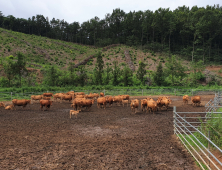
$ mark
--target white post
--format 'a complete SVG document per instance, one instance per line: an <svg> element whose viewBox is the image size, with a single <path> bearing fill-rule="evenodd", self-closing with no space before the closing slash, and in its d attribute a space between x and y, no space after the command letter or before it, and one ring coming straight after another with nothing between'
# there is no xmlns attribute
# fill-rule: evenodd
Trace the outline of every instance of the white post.
<svg viewBox="0 0 222 170"><path fill-rule="evenodd" d="M143 95L143 88L142 90L142 97Z"/></svg>
<svg viewBox="0 0 222 170"><path fill-rule="evenodd" d="M12 100L12 91L11 93L11 102Z"/></svg>
<svg viewBox="0 0 222 170"><path fill-rule="evenodd" d="M104 97L105 95L105 88L104 90Z"/></svg>
<svg viewBox="0 0 222 170"><path fill-rule="evenodd" d="M176 106L174 106L173 109L173 117L174 121L173 119L174 125L173 124L174 127L174 134L176 134L176 127L175 129L176 123Z"/></svg>
<svg viewBox="0 0 222 170"><path fill-rule="evenodd" d="M193 88L192 90L192 97L193 95Z"/></svg>

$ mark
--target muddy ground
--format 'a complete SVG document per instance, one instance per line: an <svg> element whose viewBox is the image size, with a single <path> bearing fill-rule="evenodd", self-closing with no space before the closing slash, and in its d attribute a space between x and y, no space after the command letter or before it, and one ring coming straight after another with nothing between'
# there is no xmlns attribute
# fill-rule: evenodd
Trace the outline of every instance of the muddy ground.
<svg viewBox="0 0 222 170"><path fill-rule="evenodd" d="M70 103L66 102L62 103L53 103L49 111L40 111L40 104L36 103L29 105L24 109L17 107L16 111L10 111L0 108L0 169L14 169L18 170L33 169L60 169L81 169L85 170L90 169L110 169L114 170L119 169L133 170L140 169L154 169L158 170L163 169L175 170L191 169L189 170L198 169L193 159L180 144L173 134L173 106L177 106L177 111L205 111L205 106L193 107L189 104L183 107L181 97L171 96L172 102L168 111L159 111L155 114L142 112L140 110L135 114L131 114L130 107L125 107L115 106L105 109L98 109L95 102L90 111L80 112L77 118L73 117L69 118ZM201 96L203 105L215 96ZM146 97L134 97L140 99ZM157 99L157 95L152 98Z"/></svg>

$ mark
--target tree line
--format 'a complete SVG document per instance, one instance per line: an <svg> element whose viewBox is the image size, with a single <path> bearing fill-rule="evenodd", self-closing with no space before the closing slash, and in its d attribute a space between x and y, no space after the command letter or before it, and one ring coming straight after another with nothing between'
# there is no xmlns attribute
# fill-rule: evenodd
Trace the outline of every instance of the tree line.
<svg viewBox="0 0 222 170"><path fill-rule="evenodd" d="M189 69L181 64L181 60L174 55L168 58L165 63L165 67L162 66L162 62L159 62L156 71L151 72L145 69L147 65L142 61L139 61L139 66L135 73L130 69L128 65L124 65L124 67L120 67L116 59L111 67L109 63L104 64L102 52L101 51L96 54L96 63L94 69L90 70L86 69L84 65L79 66L78 68L73 68L74 64L71 62L67 70L62 70L55 66L46 65L40 70L43 77L41 82L36 81L39 78L34 71L27 70L26 65L26 56L19 51L15 57L11 55L5 58L5 60L0 60L3 67L0 71L4 70L5 77L0 77L0 87L12 87L35 86L44 86L65 87L70 86L74 87L81 86L101 86L105 85L126 87L133 86L171 86L194 87L198 85L198 81L204 80L204 76L202 72L204 68L203 61L201 60L197 62L191 62L191 65ZM188 70L191 74L186 74Z"/></svg>
<svg viewBox="0 0 222 170"><path fill-rule="evenodd" d="M127 13L118 8L113 10L112 14L106 14L105 18L101 19L97 17L92 18L85 22L81 23L77 22L69 23L64 20L54 19L50 20L42 15L33 16L27 19L17 18L11 15L5 17L0 11L0 27L28 34L33 34L41 36L45 36L54 39L58 39L87 45L102 46L106 46L112 44L123 44L133 46L140 46L144 49L172 54L178 54L185 57L185 59L193 61L203 60L204 63L213 63L222 64L221 54L222 44L222 7L218 5L213 6L200 7L194 6L191 8L185 6L181 6L172 11L168 8L160 8L154 12L150 10L142 11L131 11Z"/></svg>

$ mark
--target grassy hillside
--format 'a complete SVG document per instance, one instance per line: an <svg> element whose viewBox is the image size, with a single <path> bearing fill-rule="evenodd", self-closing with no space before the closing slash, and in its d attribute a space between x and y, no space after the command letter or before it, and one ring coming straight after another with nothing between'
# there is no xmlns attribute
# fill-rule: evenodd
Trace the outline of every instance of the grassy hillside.
<svg viewBox="0 0 222 170"><path fill-rule="evenodd" d="M46 65L54 65L58 66L62 70L67 70L69 63L73 63L76 65L91 56L93 56L99 52L97 51L102 51L103 59L106 67L107 62L111 66L113 65L113 61L117 60L119 65L122 69L127 64L125 56L125 51L128 50L136 72L139 65L139 61L143 61L146 65L147 63L146 69L152 71L156 71L156 67L161 60L163 64L163 67L168 56L163 54L153 53L152 51L144 50L139 49L123 45L112 46L104 48L97 48L93 46L88 46L57 40L51 39L44 37L39 36L31 35L15 32L0 28L0 55L1 57L0 64L2 59L3 61L5 57L12 55L16 61L16 53L20 51L26 56L27 66L28 69L36 74L38 78L38 82L40 82L43 76L39 70ZM88 60L86 64L86 69L91 70L94 68L96 60L97 59L93 58ZM220 69L214 69L215 74L221 74L220 66L216 67ZM182 60L182 64L189 67L189 61ZM0 65L0 72L0 76L4 76L4 72L2 70L2 65ZM206 67L210 70L213 67Z"/></svg>
<svg viewBox="0 0 222 170"><path fill-rule="evenodd" d="M20 51L27 56L27 61L28 67L39 68L47 64L56 65L62 69L66 69L70 62L77 64L92 55L94 55L103 48L97 48L92 46L88 46L71 43L63 41L50 39L45 37L38 36L25 34L17 32L9 31L5 29L0 28L0 54L3 59L6 57L11 55L16 56L16 52ZM124 52L127 48L129 50L132 60L137 71L139 61L144 61L147 65L147 69L151 70L155 70L158 63L161 59L164 63L165 57L157 54L153 54L148 51L144 51L123 45L118 45L120 46L110 48L102 51L104 62L112 65L114 60L118 60L120 66L126 65ZM87 68L92 69L95 63L95 59L91 59L87 64Z"/></svg>

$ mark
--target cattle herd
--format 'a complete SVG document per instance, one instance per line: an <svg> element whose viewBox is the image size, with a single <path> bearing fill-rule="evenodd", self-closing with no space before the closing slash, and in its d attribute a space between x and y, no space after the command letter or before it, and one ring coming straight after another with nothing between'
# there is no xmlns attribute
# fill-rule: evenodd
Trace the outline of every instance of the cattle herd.
<svg viewBox="0 0 222 170"><path fill-rule="evenodd" d="M43 107L45 107L47 111L52 105L53 102L62 102L65 100L71 102L71 106L75 110L70 110L70 119L73 114L77 117L77 114L85 108L85 110L89 110L92 105L96 102L97 102L97 107L106 109L106 106L109 105L109 107L114 106L112 105L126 106L130 105L132 113L136 113L138 110L140 105L141 107L141 111L152 112L161 111L162 109L167 110L172 101L169 96L163 96L159 97L156 101L154 99L147 97L149 98L139 100L137 99L130 99L129 95L107 96L106 96L101 92L100 94L96 93L92 94L92 93L88 94L88 95L83 92L78 92L70 91L66 93L55 93L57 94L49 93L44 93L41 95L33 95L31 96L31 100L21 99L22 100L14 99L12 100L12 104L7 106L2 102L0 102L0 107L4 107L7 110L16 110L15 106L21 106L24 108L28 104L34 103L32 102L35 101L39 101L40 105L40 109L43 110ZM194 106L200 106L201 100L200 96L193 96L195 97L191 97L191 104ZM188 104L189 99L189 95L184 95L182 99L183 101L183 105ZM57 100L60 99L59 101Z"/></svg>

